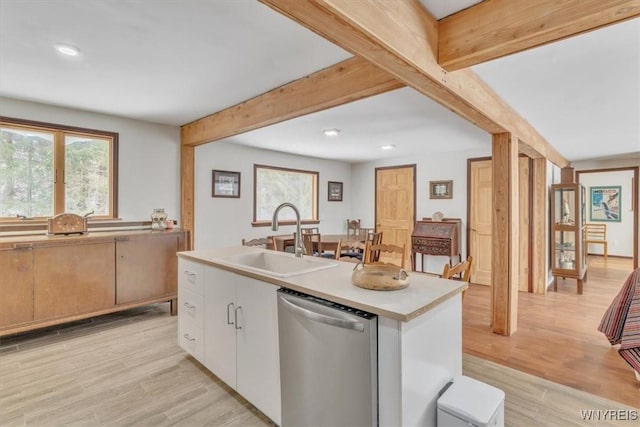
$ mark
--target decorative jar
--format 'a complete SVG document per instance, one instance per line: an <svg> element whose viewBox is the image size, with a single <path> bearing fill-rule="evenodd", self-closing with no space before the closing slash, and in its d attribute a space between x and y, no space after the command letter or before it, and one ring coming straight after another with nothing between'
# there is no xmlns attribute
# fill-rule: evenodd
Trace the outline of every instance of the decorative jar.
<svg viewBox="0 0 640 427"><path fill-rule="evenodd" d="M166 221L168 216L163 208L158 208L154 209L151 215L151 221L152 219L151 228L153 230L164 230L166 227Z"/></svg>

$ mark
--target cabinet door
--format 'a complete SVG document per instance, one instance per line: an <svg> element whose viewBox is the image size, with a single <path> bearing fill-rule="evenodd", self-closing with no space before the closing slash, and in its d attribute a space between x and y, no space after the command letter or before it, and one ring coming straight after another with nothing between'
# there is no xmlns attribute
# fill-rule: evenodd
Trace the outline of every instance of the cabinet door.
<svg viewBox="0 0 640 427"><path fill-rule="evenodd" d="M275 422L279 425L281 416L279 349L277 307L277 287L248 277L236 275L236 299L239 311L237 337L237 391Z"/></svg>
<svg viewBox="0 0 640 427"><path fill-rule="evenodd" d="M0 269L1 273L0 282L0 327L23 323L33 320L33 251L29 248L24 249L0 250Z"/></svg>
<svg viewBox="0 0 640 427"><path fill-rule="evenodd" d="M177 282L177 264L178 238L175 234L165 236L157 236L126 240L120 240L116 242L116 268L117 304L121 304L164 296L176 292Z"/></svg>
<svg viewBox="0 0 640 427"><path fill-rule="evenodd" d="M232 388L236 389L236 339L235 318L236 310L235 279L236 275L229 272L211 267L205 267L205 287L204 291L205 301L205 338L204 363L206 367Z"/></svg>
<svg viewBox="0 0 640 427"><path fill-rule="evenodd" d="M115 242L100 242L102 243L80 244L40 247L34 248L34 319L38 320L92 312L115 306Z"/></svg>

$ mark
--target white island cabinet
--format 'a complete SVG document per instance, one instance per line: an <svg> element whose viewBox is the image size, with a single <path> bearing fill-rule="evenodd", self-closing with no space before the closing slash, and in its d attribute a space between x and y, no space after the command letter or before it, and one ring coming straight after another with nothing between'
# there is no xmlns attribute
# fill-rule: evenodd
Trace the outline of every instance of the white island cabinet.
<svg viewBox="0 0 640 427"><path fill-rule="evenodd" d="M179 345L276 423L281 424L280 375L278 340L277 288L284 287L373 313L378 315L378 420L380 426L436 426L437 397L451 379L462 372L462 344L461 291L466 289L466 283L447 280L412 272L410 286L401 290L385 292L367 290L352 286L351 279L353 264L332 261L335 265L328 268L281 277L246 268L231 261L241 255L267 251L263 249L247 247L233 247L179 253ZM278 252L279 256L290 257L294 255Z"/></svg>
<svg viewBox="0 0 640 427"><path fill-rule="evenodd" d="M277 287L254 279L207 266L205 270L205 338L204 365L226 383L244 397L276 423L280 424L280 375L278 341L277 305L276 295Z"/></svg>
<svg viewBox="0 0 640 427"><path fill-rule="evenodd" d="M179 258L180 279L179 283L178 340L180 346L228 385L244 397L276 423L280 424L280 388L276 288L273 285L196 262Z"/></svg>

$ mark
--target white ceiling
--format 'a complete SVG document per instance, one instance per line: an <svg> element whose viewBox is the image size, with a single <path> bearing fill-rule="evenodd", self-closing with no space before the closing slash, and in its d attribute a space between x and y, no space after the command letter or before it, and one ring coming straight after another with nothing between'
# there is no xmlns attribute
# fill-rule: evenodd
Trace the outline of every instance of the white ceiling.
<svg viewBox="0 0 640 427"><path fill-rule="evenodd" d="M254 0L167 0L160 2L103 1L0 0L0 95L15 98L111 114L170 125L182 125L349 58L350 54ZM640 20L637 19L477 66L473 69L569 160L640 154ZM353 161L471 149L491 141L488 135L409 87L230 138L232 142L307 155ZM438 19L479 2L475 0L420 0ZM64 58L52 49L55 42L75 45L82 51L78 58ZM320 130L335 127L343 130L338 138L325 138ZM397 145L391 152L378 149L385 144Z"/></svg>

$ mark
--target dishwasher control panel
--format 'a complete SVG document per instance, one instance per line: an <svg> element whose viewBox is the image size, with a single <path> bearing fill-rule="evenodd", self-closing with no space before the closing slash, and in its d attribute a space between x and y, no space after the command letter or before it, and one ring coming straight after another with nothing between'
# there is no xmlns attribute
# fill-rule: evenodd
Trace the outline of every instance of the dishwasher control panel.
<svg viewBox="0 0 640 427"><path fill-rule="evenodd" d="M376 315L365 311L354 308L338 303L334 302L310 295L286 288L281 288L277 291L279 292L294 296L319 304L326 306L334 309L343 311L365 319L372 319L376 317Z"/></svg>

